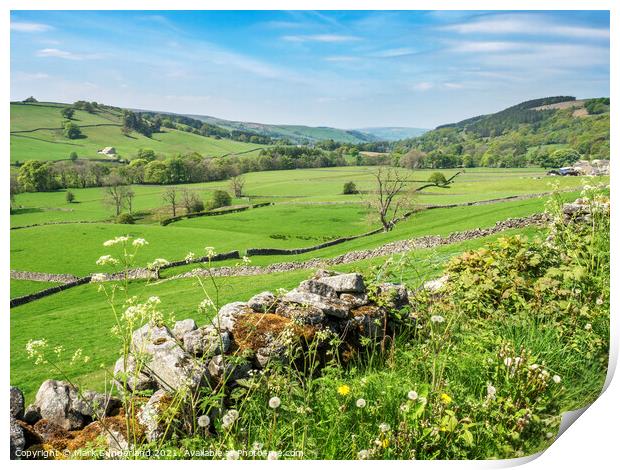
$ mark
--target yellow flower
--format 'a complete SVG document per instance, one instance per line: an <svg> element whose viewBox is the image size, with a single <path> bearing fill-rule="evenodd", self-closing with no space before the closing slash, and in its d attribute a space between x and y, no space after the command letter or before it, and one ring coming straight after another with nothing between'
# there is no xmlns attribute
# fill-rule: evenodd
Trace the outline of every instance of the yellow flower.
<svg viewBox="0 0 620 470"><path fill-rule="evenodd" d="M387 448L389 445L389 439L384 439L381 444L383 448Z"/></svg>
<svg viewBox="0 0 620 470"><path fill-rule="evenodd" d="M345 396L349 394L350 392L350 388L348 385L342 384L344 385L340 385L337 389L337 391L340 395Z"/></svg>
<svg viewBox="0 0 620 470"><path fill-rule="evenodd" d="M446 393L442 393L440 396L441 401L445 404L447 405L451 403L452 402L452 398L448 395Z"/></svg>

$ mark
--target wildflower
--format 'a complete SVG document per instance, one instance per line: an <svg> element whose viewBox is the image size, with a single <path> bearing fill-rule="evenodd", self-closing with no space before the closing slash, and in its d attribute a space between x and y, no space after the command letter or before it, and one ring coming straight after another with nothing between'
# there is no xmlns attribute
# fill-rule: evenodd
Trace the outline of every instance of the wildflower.
<svg viewBox="0 0 620 470"><path fill-rule="evenodd" d="M148 268L152 270L161 268L169 264L169 263L166 259L160 258L156 258L153 262L148 264Z"/></svg>
<svg viewBox="0 0 620 470"><path fill-rule="evenodd" d="M356 406L359 408L364 408L366 405L366 400L362 398L359 398L356 402Z"/></svg>
<svg viewBox="0 0 620 470"><path fill-rule="evenodd" d="M210 424L210 420L209 416L205 415L203 415L198 418L198 425L201 427L205 428L209 426Z"/></svg>
<svg viewBox="0 0 620 470"><path fill-rule="evenodd" d="M83 361L85 363L86 363L90 362L90 358L91 360L90 356L84 356Z"/></svg>
<svg viewBox="0 0 620 470"><path fill-rule="evenodd" d="M436 323L442 323L446 320L445 319L443 316L439 315L434 315L432 316L431 317L431 322Z"/></svg>
<svg viewBox="0 0 620 470"><path fill-rule="evenodd" d="M91 275L91 282L95 283L98 282L103 282L107 279L106 278L105 274L101 273L95 273Z"/></svg>
<svg viewBox="0 0 620 470"><path fill-rule="evenodd" d="M426 405L427 401L427 398L423 396L421 397L419 397L419 401L422 405Z"/></svg>
<svg viewBox="0 0 620 470"><path fill-rule="evenodd" d="M148 303L153 304L160 304L161 302L160 298L157 296L150 296L148 299Z"/></svg>
<svg viewBox="0 0 620 470"><path fill-rule="evenodd" d="M553 433L549 432L546 433L546 438L549 439L551 439L553 437Z"/></svg>
<svg viewBox="0 0 620 470"><path fill-rule="evenodd" d="M598 299L597 297L596 304L597 305L601 305L603 304L603 300L600 296Z"/></svg>
<svg viewBox="0 0 620 470"><path fill-rule="evenodd" d="M487 386L487 399L494 399L496 395L496 389L493 385L489 383Z"/></svg>
<svg viewBox="0 0 620 470"><path fill-rule="evenodd" d="M408 403L404 403L400 405L400 410L402 413L406 413L408 412L410 408Z"/></svg>
<svg viewBox="0 0 620 470"><path fill-rule="evenodd" d="M251 264L251 259L249 257L245 256L243 256L242 259L242 261L244 265L248 265Z"/></svg>
<svg viewBox="0 0 620 470"><path fill-rule="evenodd" d="M107 241L103 243L103 247L108 247L121 243L127 242L130 238L127 236L119 236Z"/></svg>
<svg viewBox="0 0 620 470"><path fill-rule="evenodd" d="M371 454L369 450L363 449L358 452L358 459L363 460L369 459Z"/></svg>
<svg viewBox="0 0 620 470"><path fill-rule="evenodd" d="M440 400L445 404L447 405L451 403L452 402L452 398L447 394L446 393L442 393L440 396Z"/></svg>
<svg viewBox="0 0 620 470"><path fill-rule="evenodd" d="M510 357L506 357L503 362L506 367L511 367L512 363L513 363L513 359Z"/></svg>
<svg viewBox="0 0 620 470"><path fill-rule="evenodd" d="M592 325L589 323L587 323L584 327L584 328L586 331L590 331L592 329Z"/></svg>
<svg viewBox="0 0 620 470"><path fill-rule="evenodd" d="M83 352L81 348L77 348L79 349L76 349L71 360L71 364L72 364L78 361L81 357Z"/></svg>
<svg viewBox="0 0 620 470"><path fill-rule="evenodd" d="M133 246L137 248L137 247L141 247L149 244L148 243L144 238L136 238L132 243Z"/></svg>
<svg viewBox="0 0 620 470"><path fill-rule="evenodd" d="M267 460L277 460L279 457L278 452L276 451L269 451L267 455Z"/></svg>
<svg viewBox="0 0 620 470"><path fill-rule="evenodd" d="M416 391L412 390L410 391L409 391L407 395L408 399L412 401L416 401L418 399L418 395Z"/></svg>
<svg viewBox="0 0 620 470"><path fill-rule="evenodd" d="M559 384L561 381L561 377L557 374L553 376L552 379L554 383Z"/></svg>
<svg viewBox="0 0 620 470"><path fill-rule="evenodd" d="M386 423L383 423L379 425L379 429L381 433L387 433L390 429L390 425Z"/></svg>
<svg viewBox="0 0 620 470"><path fill-rule="evenodd" d="M47 339L41 339L39 340L29 340L26 346L26 350L28 357L35 360L35 364L40 364L44 362L44 356L43 351L47 346Z"/></svg>
<svg viewBox="0 0 620 470"><path fill-rule="evenodd" d="M238 460L240 456L239 452L236 450L230 450L226 452L226 459L229 460Z"/></svg>
<svg viewBox="0 0 620 470"><path fill-rule="evenodd" d="M389 445L389 438L388 440L387 438L382 441L381 440L381 445L383 448L387 448Z"/></svg>
<svg viewBox="0 0 620 470"><path fill-rule="evenodd" d="M269 401L269 407L273 409L276 409L280 407L281 403L281 401L279 397L275 396L273 397L271 397Z"/></svg>
<svg viewBox="0 0 620 470"><path fill-rule="evenodd" d="M119 261L111 256L112 255L102 255L96 262L96 264L101 266L106 265L115 265L119 263Z"/></svg>
<svg viewBox="0 0 620 470"><path fill-rule="evenodd" d="M350 388L348 385L344 384L342 385L340 385L337 389L338 394L345 396L349 394L350 392Z"/></svg>
<svg viewBox="0 0 620 470"><path fill-rule="evenodd" d="M204 248L206 256L210 259L216 256L216 252L214 248L209 246Z"/></svg>
<svg viewBox="0 0 620 470"><path fill-rule="evenodd" d="M263 443L259 442L254 442L252 446L252 450L256 452L261 451L263 447Z"/></svg>
<svg viewBox="0 0 620 470"><path fill-rule="evenodd" d="M186 263L190 263L190 262L194 261L195 257L195 255L193 252L189 252L185 257L184 260Z"/></svg>
<svg viewBox="0 0 620 470"><path fill-rule="evenodd" d="M207 311L210 309L215 307L215 305L213 301L209 298L204 298L199 305L199 311Z"/></svg>
<svg viewBox="0 0 620 470"><path fill-rule="evenodd" d="M235 409L230 409L227 413L233 420L237 420L239 417L239 412Z"/></svg>

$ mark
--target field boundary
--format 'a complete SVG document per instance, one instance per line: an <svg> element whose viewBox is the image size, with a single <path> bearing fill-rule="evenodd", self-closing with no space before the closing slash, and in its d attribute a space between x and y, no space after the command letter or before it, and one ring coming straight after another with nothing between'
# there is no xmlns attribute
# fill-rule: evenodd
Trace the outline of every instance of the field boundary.
<svg viewBox="0 0 620 470"><path fill-rule="evenodd" d="M18 134L29 133L44 130L48 130L52 131L59 130L63 130L63 127L53 127L55 128L47 127L38 128L27 130L11 131L10 134ZM122 124L104 123L99 123L101 124L96 124L78 125L81 129L85 128L102 127L122 127Z"/></svg>
<svg viewBox="0 0 620 470"><path fill-rule="evenodd" d="M170 224L181 220L205 216L215 216L245 211L251 209L273 205L276 203L270 202L266 202L264 203L260 203L249 205L240 206L228 209L221 210L215 209L207 211L195 212L167 218L160 221L160 225L165 226Z"/></svg>

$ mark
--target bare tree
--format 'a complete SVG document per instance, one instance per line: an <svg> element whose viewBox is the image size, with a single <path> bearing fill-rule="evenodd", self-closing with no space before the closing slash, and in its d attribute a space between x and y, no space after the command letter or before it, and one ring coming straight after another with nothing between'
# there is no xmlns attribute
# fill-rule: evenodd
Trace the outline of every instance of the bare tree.
<svg viewBox="0 0 620 470"><path fill-rule="evenodd" d="M119 216L126 203L126 194L129 189L124 180L117 175L112 175L105 180L106 185L104 188L104 200L107 205L114 207L116 216Z"/></svg>
<svg viewBox="0 0 620 470"><path fill-rule="evenodd" d="M239 198L243 196L243 192L245 184L245 179L243 175L235 175L230 178L230 187L232 192L234 193L235 197Z"/></svg>
<svg viewBox="0 0 620 470"><path fill-rule="evenodd" d="M15 201L15 197L20 191L20 189L19 184L15 175L11 175L10 178L10 212L12 213L14 209Z"/></svg>
<svg viewBox="0 0 620 470"><path fill-rule="evenodd" d="M200 212L204 210L204 205L203 201L199 198L195 192L184 188L182 195L182 203L186 210L186 213L191 213Z"/></svg>
<svg viewBox="0 0 620 470"><path fill-rule="evenodd" d="M389 167L380 167L372 173L376 183L375 191L369 191L367 201L370 208L378 217L385 231L391 230L400 211L411 206L413 200L414 192L409 190L407 178L407 172Z"/></svg>
<svg viewBox="0 0 620 470"><path fill-rule="evenodd" d="M172 209L172 214L174 218L176 215L176 209L179 202L179 193L178 188L173 186L166 189L162 196L163 200L171 205Z"/></svg>
<svg viewBox="0 0 620 470"><path fill-rule="evenodd" d="M125 199L127 206L129 214L131 214L133 209L133 200L135 196L135 192L130 188L132 187L128 187L125 193Z"/></svg>

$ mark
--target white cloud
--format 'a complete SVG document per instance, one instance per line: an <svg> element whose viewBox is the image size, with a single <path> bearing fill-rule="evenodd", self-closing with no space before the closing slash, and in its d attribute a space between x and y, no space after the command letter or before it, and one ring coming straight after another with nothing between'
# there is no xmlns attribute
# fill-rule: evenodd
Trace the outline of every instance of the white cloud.
<svg viewBox="0 0 620 470"><path fill-rule="evenodd" d="M48 74L40 72L31 73L27 72L16 71L15 73L14 71L14 78L20 80L41 80L51 78Z"/></svg>
<svg viewBox="0 0 620 470"><path fill-rule="evenodd" d="M79 60L96 59L101 56L97 54L78 54L63 50L55 48L46 48L38 50L36 55L39 57L48 57L64 59L69 60Z"/></svg>
<svg viewBox="0 0 620 470"><path fill-rule="evenodd" d="M427 91L433 88L434 87L433 83L429 82L420 82L413 85L412 84L412 89L416 91Z"/></svg>
<svg viewBox="0 0 620 470"><path fill-rule="evenodd" d="M325 60L329 62L355 62L360 60L359 57L351 56L328 56L330 57L325 57L324 61Z"/></svg>
<svg viewBox="0 0 620 470"><path fill-rule="evenodd" d="M333 43L344 42L357 41L362 39L356 36L345 35L329 34L318 34L314 35L291 35L283 36L282 39L286 41L293 42L318 42Z"/></svg>
<svg viewBox="0 0 620 470"><path fill-rule="evenodd" d="M533 15L500 15L502 16L486 17L476 21L460 23L442 27L443 29L463 34L477 33L482 34L513 34L536 35L549 35L579 38L606 39L610 36L609 29L560 24L548 21L539 16Z"/></svg>
<svg viewBox="0 0 620 470"><path fill-rule="evenodd" d="M14 31L28 33L36 33L49 31L53 29L53 27L49 25L40 23L24 22L11 22L10 29Z"/></svg>
<svg viewBox="0 0 620 470"><path fill-rule="evenodd" d="M524 43L497 41L466 41L462 42L453 43L449 48L450 51L455 52L463 52L482 53L487 52L491 53L496 52L504 52L513 50L524 49Z"/></svg>
<svg viewBox="0 0 620 470"><path fill-rule="evenodd" d="M387 58L404 56L405 55L409 55L415 52L413 49L405 47L402 48L390 49L378 52L373 55L376 57Z"/></svg>
<svg viewBox="0 0 620 470"><path fill-rule="evenodd" d="M464 85L460 83L448 82L446 82L442 84L445 88L452 89L460 89L464 88Z"/></svg>

